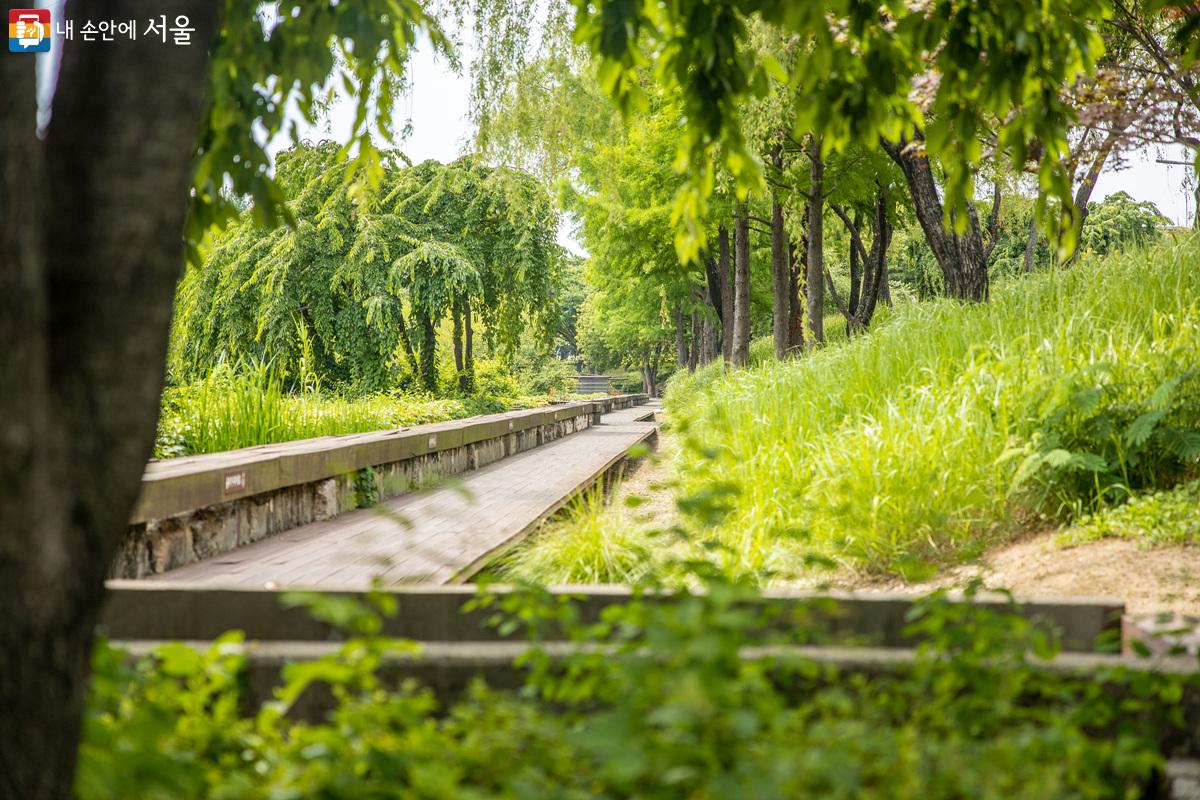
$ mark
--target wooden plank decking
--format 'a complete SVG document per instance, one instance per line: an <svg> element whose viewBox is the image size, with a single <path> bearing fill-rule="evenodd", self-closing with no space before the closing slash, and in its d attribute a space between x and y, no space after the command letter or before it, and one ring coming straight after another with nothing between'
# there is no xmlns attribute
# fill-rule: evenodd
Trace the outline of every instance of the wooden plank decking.
<svg viewBox="0 0 1200 800"><path fill-rule="evenodd" d="M653 436L655 422L638 420L654 412L654 406L641 406L605 414L600 425L492 464L435 490L406 495L323 522L306 525L241 548L155 576L154 581L213 585L362 589L376 576L386 584L418 582L449 583L465 580L560 508L570 497L599 478L634 445Z"/></svg>

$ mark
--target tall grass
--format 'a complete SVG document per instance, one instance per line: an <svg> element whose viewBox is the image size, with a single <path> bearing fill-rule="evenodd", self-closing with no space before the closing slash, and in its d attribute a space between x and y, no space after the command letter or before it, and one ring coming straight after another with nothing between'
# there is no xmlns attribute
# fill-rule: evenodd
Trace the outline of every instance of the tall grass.
<svg viewBox="0 0 1200 800"><path fill-rule="evenodd" d="M547 584L572 584L633 582L650 568L652 561L651 535L633 520L623 505L606 503L602 486L596 486L575 497L556 520L549 523L507 555L499 567L500 577L531 580Z"/></svg>
<svg viewBox="0 0 1200 800"><path fill-rule="evenodd" d="M361 398L343 398L312 391L288 393L279 375L264 364L235 370L223 366L203 379L165 391L154 455L160 458L212 452L320 436L366 432L443 421L545 403L548 398L536 396L500 399L488 397L444 398L382 394Z"/></svg>
<svg viewBox="0 0 1200 800"><path fill-rule="evenodd" d="M718 364L670 382L666 398L667 417L688 443L677 466L683 494L715 486L731 487L730 512L718 529L737 570L796 574L804 553L825 555L865 570L885 570L913 563L952 560L1023 527L1046 525L1186 476L1200 454L1200 242L1189 239L1149 251L1084 261L1068 271L1043 274L995 288L990 303L966 307L949 301L903 305L870 334L792 361L725 374Z"/></svg>

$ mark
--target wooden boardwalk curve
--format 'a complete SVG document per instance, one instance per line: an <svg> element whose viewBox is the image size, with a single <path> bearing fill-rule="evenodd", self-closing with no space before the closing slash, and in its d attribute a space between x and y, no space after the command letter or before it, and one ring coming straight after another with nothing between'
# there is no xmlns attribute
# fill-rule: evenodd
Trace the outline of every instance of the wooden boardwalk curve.
<svg viewBox="0 0 1200 800"><path fill-rule="evenodd" d="M387 585L417 582L452 583L466 580L564 505L575 493L591 485L623 457L631 447L652 437L657 423L647 419L658 407L653 403L604 414L600 424L450 480L441 488L408 494L322 522L309 524L154 577L153 581L224 586L264 586L276 588L362 589L378 576Z"/></svg>

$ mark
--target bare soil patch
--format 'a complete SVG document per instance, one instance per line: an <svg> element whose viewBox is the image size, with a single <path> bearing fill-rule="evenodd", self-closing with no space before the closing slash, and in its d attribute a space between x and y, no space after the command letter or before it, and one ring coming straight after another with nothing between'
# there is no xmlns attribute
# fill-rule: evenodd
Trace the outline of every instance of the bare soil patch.
<svg viewBox="0 0 1200 800"><path fill-rule="evenodd" d="M1200 614L1200 547L1176 546L1146 548L1129 539L1105 539L1067 548L1056 545L1053 533L1041 533L1027 539L995 548L978 562L947 569L930 581L918 583L873 579L836 579L831 582L835 586L860 589L883 589L924 593L939 587L960 584L974 577L981 577L988 586L1009 588L1019 598L1060 596L1075 597L1115 597L1124 600L1130 613L1169 611L1193 615Z"/></svg>

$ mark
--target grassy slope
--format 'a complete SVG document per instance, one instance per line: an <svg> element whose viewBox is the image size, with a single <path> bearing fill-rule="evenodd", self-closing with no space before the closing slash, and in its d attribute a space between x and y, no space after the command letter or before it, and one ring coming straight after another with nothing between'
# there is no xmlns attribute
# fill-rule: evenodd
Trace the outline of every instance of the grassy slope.
<svg viewBox="0 0 1200 800"><path fill-rule="evenodd" d="M1188 240L1151 251L1082 262L1069 271L1042 275L996 288L989 304L970 308L946 302L905 305L869 335L789 363L770 363L726 376L717 365L671 382L667 397L668 418L688 443L679 462L680 491L685 496L724 485L732 491L731 512L717 530L734 568L795 574L804 554L814 551L872 571L919 561L946 561L974 551L1021 526L1048 524L1049 517L1067 517L1130 492L1172 482L1188 469L1166 433L1200 436L1200 383L1187 371L1200 365L1200 246ZM1141 444L1131 424L1149 413L1152 437Z"/></svg>

